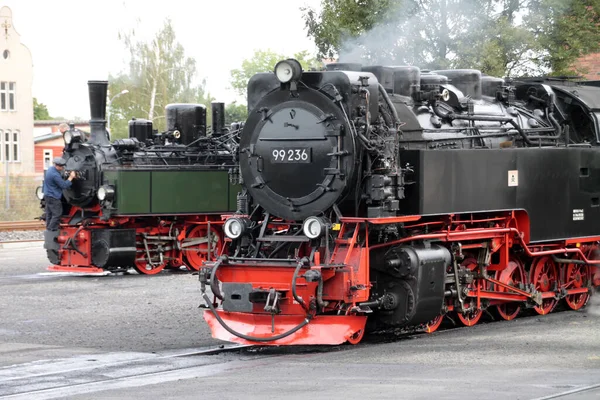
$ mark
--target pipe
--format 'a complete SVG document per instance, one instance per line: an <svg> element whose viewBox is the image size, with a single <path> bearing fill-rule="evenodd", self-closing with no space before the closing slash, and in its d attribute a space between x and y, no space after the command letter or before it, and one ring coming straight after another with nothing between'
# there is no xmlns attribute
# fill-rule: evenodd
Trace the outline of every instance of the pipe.
<svg viewBox="0 0 600 400"><path fill-rule="evenodd" d="M300 324L293 328L288 331L278 335L270 337L256 337L243 334L236 331L229 327L222 319L214 307L207 294L203 291L203 297L206 303L213 314L220 324L231 334L241 338L249 341L260 342L266 342L275 341L286 337L296 332L308 324L312 318L312 317L309 313L305 318Z"/></svg>
<svg viewBox="0 0 600 400"><path fill-rule="evenodd" d="M224 258L220 257L215 264L211 272L210 281L210 287L212 292L219 300L223 301L224 299L217 284L215 279L216 273L221 264L224 260Z"/></svg>
<svg viewBox="0 0 600 400"><path fill-rule="evenodd" d="M308 311L308 307L302 298L297 295L296 288L296 281L300 270L305 264L305 263L309 261L304 256L298 263L294 272L292 279L292 294L294 298L304 309Z"/></svg>
<svg viewBox="0 0 600 400"><path fill-rule="evenodd" d="M394 118L396 125L396 130L401 124L401 122L397 113L397 111L394 106L385 89L379 82L378 84L379 92L390 109Z"/></svg>
<svg viewBox="0 0 600 400"><path fill-rule="evenodd" d="M586 264L600 265L600 260L589 260L579 248L563 248L551 250L532 252L524 241L520 234L520 231L515 228L491 228L489 229L479 229L470 231L450 232L430 234L424 234L400 239L393 241L372 246L368 249L371 251L379 248L392 246L411 241L422 240L439 239L446 241L459 240L461 236L482 235L501 234L513 233L529 257L535 257L565 253L578 253ZM470 238L467 240L479 240ZM480 240L490 239L487 237Z"/></svg>
<svg viewBox="0 0 600 400"><path fill-rule="evenodd" d="M445 114L441 111L437 105L435 99L432 103L432 107L435 114L441 118L446 119L446 118L451 120L453 119L473 121L481 121L498 122L509 123L515 128L526 143L531 146L535 145L525 133L522 129L512 118L508 117L500 117L483 115L475 116L457 115L453 112L449 112Z"/></svg>

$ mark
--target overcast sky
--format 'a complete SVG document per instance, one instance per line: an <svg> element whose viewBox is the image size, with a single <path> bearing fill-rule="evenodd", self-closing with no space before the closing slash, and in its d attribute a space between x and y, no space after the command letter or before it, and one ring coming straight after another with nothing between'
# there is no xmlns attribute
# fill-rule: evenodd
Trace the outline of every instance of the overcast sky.
<svg viewBox="0 0 600 400"><path fill-rule="evenodd" d="M149 39L160 28L166 16L171 18L179 41L184 46L187 55L197 59L198 78L206 77L209 90L220 101L230 102L237 98L229 88L229 71L240 66L243 59L250 57L255 49L269 49L290 55L301 50L315 51L315 46L306 35L300 7L306 5L318 7L320 0L174 0L159 2L136 0L108 0L98 1L76 0L0 0L0 7L6 5L12 9L14 25L23 42L32 52L34 67L33 95L48 106L52 116L89 118L87 80L108 78L109 73L117 73L125 68L125 53L123 45L118 39L118 32L137 28L137 34Z"/></svg>

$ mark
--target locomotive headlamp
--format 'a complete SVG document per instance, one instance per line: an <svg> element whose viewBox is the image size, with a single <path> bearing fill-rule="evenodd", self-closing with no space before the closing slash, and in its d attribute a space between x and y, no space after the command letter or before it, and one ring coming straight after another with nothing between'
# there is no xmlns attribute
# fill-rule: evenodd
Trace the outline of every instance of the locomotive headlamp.
<svg viewBox="0 0 600 400"><path fill-rule="evenodd" d="M36 197L40 200L42 200L44 197L43 189L42 186L38 186L36 189Z"/></svg>
<svg viewBox="0 0 600 400"><path fill-rule="evenodd" d="M326 225L325 221L321 218L317 217L309 217L304 221L303 226L303 233L310 239L317 239L325 233L326 229Z"/></svg>
<svg viewBox="0 0 600 400"><path fill-rule="evenodd" d="M245 218L232 217L228 219L225 223L224 227L224 231L226 236L231 239L237 239L245 232L249 225L249 220Z"/></svg>
<svg viewBox="0 0 600 400"><path fill-rule="evenodd" d="M274 68L274 72L277 78L281 83L285 83L289 82L293 80L295 81L299 80L302 76L302 69L301 65L297 60L293 59L286 59L278 62Z"/></svg>
<svg viewBox="0 0 600 400"><path fill-rule="evenodd" d="M67 145L68 145L72 142L73 136L72 132L70 131L66 131L64 134L64 140Z"/></svg>
<svg viewBox="0 0 600 400"><path fill-rule="evenodd" d="M77 131L69 130L64 133L64 140L67 145L71 144L72 143L79 142L83 139L82 138L81 132Z"/></svg>
<svg viewBox="0 0 600 400"><path fill-rule="evenodd" d="M98 200L103 201L109 201L113 199L115 191L113 187L109 185L104 185L99 188L97 192L97 196Z"/></svg>

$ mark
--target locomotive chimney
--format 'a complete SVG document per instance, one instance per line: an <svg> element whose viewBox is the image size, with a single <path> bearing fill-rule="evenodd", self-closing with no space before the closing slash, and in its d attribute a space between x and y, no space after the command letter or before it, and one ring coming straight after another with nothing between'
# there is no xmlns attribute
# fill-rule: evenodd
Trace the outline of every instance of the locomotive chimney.
<svg viewBox="0 0 600 400"><path fill-rule="evenodd" d="M211 102L212 120L212 135L218 135L222 134L224 129L225 123L225 110L224 103L220 102Z"/></svg>
<svg viewBox="0 0 600 400"><path fill-rule="evenodd" d="M106 131L106 111L107 95L108 81L88 81L89 92L90 110L91 119L90 120L90 142L95 144L102 145L109 144Z"/></svg>

